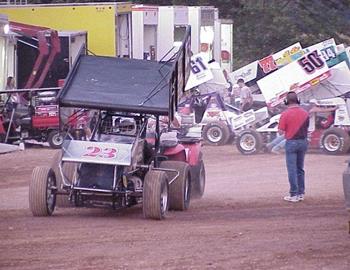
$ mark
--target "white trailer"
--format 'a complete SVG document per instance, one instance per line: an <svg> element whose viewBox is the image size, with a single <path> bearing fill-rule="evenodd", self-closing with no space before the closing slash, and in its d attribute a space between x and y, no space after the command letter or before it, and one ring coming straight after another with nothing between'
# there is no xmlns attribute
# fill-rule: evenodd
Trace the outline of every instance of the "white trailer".
<svg viewBox="0 0 350 270"><path fill-rule="evenodd" d="M0 89L5 89L7 76L15 77L15 40L14 35L10 33L9 24L7 15L0 14Z"/></svg>
<svg viewBox="0 0 350 270"><path fill-rule="evenodd" d="M167 60L168 56L164 56L172 49L177 47L182 38L187 25L191 25L191 47L193 54L202 53L206 56L206 60L214 59L220 63L222 58L221 45L222 41L221 36L222 31L217 8L209 6L195 6L191 7L185 6L158 6L134 5L132 8L132 58L141 59L158 60ZM225 44L230 38L232 41L232 24L226 21L225 36ZM232 56L232 47L230 43L225 48ZM228 62L232 62L230 56ZM225 59L227 63L227 56Z"/></svg>
<svg viewBox="0 0 350 270"><path fill-rule="evenodd" d="M221 55L220 57L221 63L220 63L223 70L227 70L226 71L228 75L232 70L233 58L233 20L223 19L219 21L221 21Z"/></svg>

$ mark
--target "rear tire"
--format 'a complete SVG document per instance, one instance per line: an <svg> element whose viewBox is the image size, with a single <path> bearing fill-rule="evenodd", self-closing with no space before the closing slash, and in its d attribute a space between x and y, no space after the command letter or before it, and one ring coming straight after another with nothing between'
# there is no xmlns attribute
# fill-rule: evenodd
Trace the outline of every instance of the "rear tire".
<svg viewBox="0 0 350 270"><path fill-rule="evenodd" d="M146 173L144 182L143 195L143 214L145 218L155 219L160 220L164 218L168 210L169 202L168 197L169 199L169 189L168 184L167 177L166 173L162 171L151 170Z"/></svg>
<svg viewBox="0 0 350 270"><path fill-rule="evenodd" d="M191 179L192 183L192 194L194 198L202 198L205 190L205 184L206 180L205 169L204 163L202 159L200 159L198 164L195 169L194 174Z"/></svg>
<svg viewBox="0 0 350 270"><path fill-rule="evenodd" d="M160 165L161 168L170 169L175 170L179 172L179 174L175 180L169 185L169 210L176 210L183 211L188 209L190 204L191 192L191 180L190 169L188 164L181 161L163 161ZM168 177L168 181L170 181L176 176L176 172L166 172Z"/></svg>
<svg viewBox="0 0 350 270"><path fill-rule="evenodd" d="M62 133L61 134L58 130L54 130L49 133L47 141L49 144L51 148L56 149L60 149L63 143L64 139L64 137Z"/></svg>
<svg viewBox="0 0 350 270"><path fill-rule="evenodd" d="M246 129L248 130L243 130L238 136L236 143L237 148L242 154L249 155L255 154L259 152L261 150L263 143L262 137L260 133L255 130L251 129Z"/></svg>
<svg viewBox="0 0 350 270"><path fill-rule="evenodd" d="M323 151L327 154L333 155L344 154L349 150L350 146L350 138L348 133L344 130L340 128L332 127L324 131L324 132L321 138L321 147Z"/></svg>
<svg viewBox="0 0 350 270"><path fill-rule="evenodd" d="M51 167L55 174L57 187L57 191L60 192L65 192L65 190L61 188L61 186L63 182L59 168L58 164L61 160L62 156L62 152L58 150L55 154L51 164ZM63 173L68 179L69 180L73 179L77 169L77 164L69 162L70 163L64 163L62 168L63 172ZM73 205L69 200L69 195L61 194L57 194L56 199L56 206L61 207L67 208L68 207L72 207Z"/></svg>
<svg viewBox="0 0 350 270"><path fill-rule="evenodd" d="M210 145L214 145L217 146L227 144L229 139L230 139L230 132L229 128L226 123L222 122L211 122L207 124L206 124L203 129L203 137L204 141Z"/></svg>
<svg viewBox="0 0 350 270"><path fill-rule="evenodd" d="M33 216L48 216L52 215L55 207L56 199L56 191L51 188L56 186L56 182L55 175L52 169L45 167L35 167L32 174L32 177L29 188L29 206Z"/></svg>

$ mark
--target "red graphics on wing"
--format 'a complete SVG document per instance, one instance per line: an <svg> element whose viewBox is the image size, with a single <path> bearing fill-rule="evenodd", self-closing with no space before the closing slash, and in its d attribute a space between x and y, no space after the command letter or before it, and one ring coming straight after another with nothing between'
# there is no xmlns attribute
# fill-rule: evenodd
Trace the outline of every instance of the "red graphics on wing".
<svg viewBox="0 0 350 270"><path fill-rule="evenodd" d="M266 74L272 71L277 69L277 66L274 60L272 55L270 55L258 61L259 65L262 69L265 74Z"/></svg>

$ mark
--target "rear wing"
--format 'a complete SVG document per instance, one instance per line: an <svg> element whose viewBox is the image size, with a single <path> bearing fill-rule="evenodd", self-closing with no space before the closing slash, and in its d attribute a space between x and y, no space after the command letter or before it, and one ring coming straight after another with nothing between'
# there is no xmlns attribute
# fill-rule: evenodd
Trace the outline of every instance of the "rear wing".
<svg viewBox="0 0 350 270"><path fill-rule="evenodd" d="M298 94L311 89L316 85L327 79L331 76L330 70L325 62L319 55L318 51L316 50L309 53L283 67L261 79L257 81L257 83L269 107L273 107L282 103L289 91L293 91Z"/></svg>
<svg viewBox="0 0 350 270"><path fill-rule="evenodd" d="M185 91L185 86L190 73L190 58L191 54L190 47L191 42L190 37L190 27L188 27L181 45L176 53L167 62L160 62L134 59L94 56L88 56L80 55L77 60L67 78L64 86L58 97L60 106L92 109L101 110L111 110L121 112L160 115L167 115L171 118L173 118L179 102Z"/></svg>

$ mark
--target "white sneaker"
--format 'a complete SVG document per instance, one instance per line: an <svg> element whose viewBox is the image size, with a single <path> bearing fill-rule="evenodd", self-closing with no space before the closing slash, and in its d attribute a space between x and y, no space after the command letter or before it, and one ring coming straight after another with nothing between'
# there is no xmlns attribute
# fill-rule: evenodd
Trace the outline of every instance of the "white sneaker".
<svg viewBox="0 0 350 270"><path fill-rule="evenodd" d="M279 155L281 154L282 153L276 150L271 150L271 153L278 155Z"/></svg>
<svg viewBox="0 0 350 270"><path fill-rule="evenodd" d="M296 196L286 196L283 198L285 201L292 202L299 202L299 200L300 200L298 195L294 195Z"/></svg>
<svg viewBox="0 0 350 270"><path fill-rule="evenodd" d="M299 196L298 194L299 201L304 201L304 194L300 194Z"/></svg>

